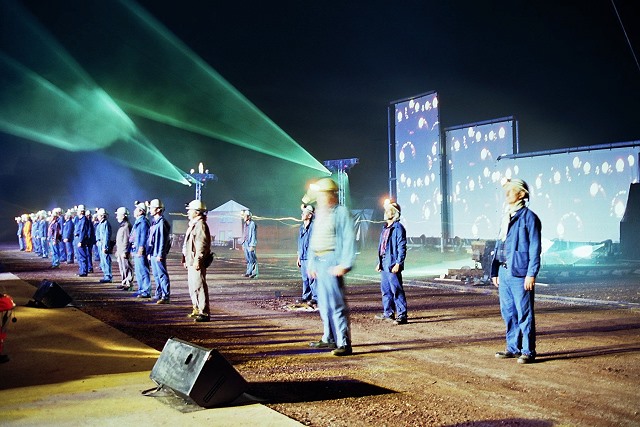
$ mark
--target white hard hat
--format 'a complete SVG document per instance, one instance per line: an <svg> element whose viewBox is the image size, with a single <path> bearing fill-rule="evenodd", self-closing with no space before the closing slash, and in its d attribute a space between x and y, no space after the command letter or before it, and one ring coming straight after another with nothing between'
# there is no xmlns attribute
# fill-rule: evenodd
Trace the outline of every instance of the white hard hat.
<svg viewBox="0 0 640 427"><path fill-rule="evenodd" d="M207 209L205 203L200 200L195 200L191 201L186 207L187 210L189 210L206 211Z"/></svg>
<svg viewBox="0 0 640 427"><path fill-rule="evenodd" d="M129 211L124 207L119 207L116 211L116 215L128 216L129 215Z"/></svg>
<svg viewBox="0 0 640 427"><path fill-rule="evenodd" d="M149 207L152 208L159 208L164 209L164 206L160 199L154 199L150 202Z"/></svg>
<svg viewBox="0 0 640 427"><path fill-rule="evenodd" d="M302 204L301 207L302 212L305 213L312 213L314 212L314 208L312 205L308 204Z"/></svg>
<svg viewBox="0 0 640 427"><path fill-rule="evenodd" d="M77 211L80 212L84 212L85 210L85 206L81 204L77 206Z"/></svg>
<svg viewBox="0 0 640 427"><path fill-rule="evenodd" d="M147 203L138 201L135 201L134 204L136 209L141 211L144 214L148 213L147 212Z"/></svg>
<svg viewBox="0 0 640 427"><path fill-rule="evenodd" d="M99 216L106 216L108 215L107 211L103 208L98 208L96 214Z"/></svg>

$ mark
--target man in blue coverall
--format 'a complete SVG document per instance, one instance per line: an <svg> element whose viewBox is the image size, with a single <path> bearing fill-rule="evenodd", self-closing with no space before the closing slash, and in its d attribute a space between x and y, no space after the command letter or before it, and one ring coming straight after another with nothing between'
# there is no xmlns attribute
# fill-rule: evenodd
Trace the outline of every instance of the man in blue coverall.
<svg viewBox="0 0 640 427"><path fill-rule="evenodd" d="M302 211L301 215L302 223L299 228L298 239L297 260L297 264L300 269L302 281L302 294L301 299L297 302L306 304L314 309L317 304L317 295L315 279L309 275L308 268L308 257L310 237L313 230L313 223L314 209L312 205L304 204L300 207Z"/></svg>
<svg viewBox="0 0 640 427"><path fill-rule="evenodd" d="M111 249L110 245L112 234L112 227L108 220L108 214L104 208L100 208L97 210L98 222L95 229L96 237L96 247L99 255L100 267L103 273L103 278L98 282L103 283L112 283L112 268Z"/></svg>
<svg viewBox="0 0 640 427"><path fill-rule="evenodd" d="M522 179L508 179L503 186L505 193L507 206L502 221L499 236L497 240L491 267L491 278L494 286L498 287L501 313L506 326L506 348L504 352L497 352L495 356L500 359L518 358L517 362L523 364L535 362L536 353L536 337L534 307L534 290L536 277L540 269L541 257L541 223L537 215L526 206L529 196L529 187Z"/></svg>
<svg viewBox="0 0 640 427"><path fill-rule="evenodd" d="M349 320L349 311L344 295L344 277L352 268L355 261L355 236L353 220L350 211L344 206L338 204L338 185L330 178L322 178L312 185L303 199L303 203L308 203L315 198L317 202L317 206L314 227L309 246L309 271L311 276L316 278L317 284L318 306L323 325L323 335L320 341L312 342L308 345L315 348L333 348L332 354L336 356L347 356L352 354L352 347Z"/></svg>
<svg viewBox="0 0 640 427"><path fill-rule="evenodd" d="M163 215L164 211L164 205L159 199L155 199L150 202L149 206L153 217L153 222L150 229L149 242L149 253L151 266L156 284L156 291L155 295L157 304L168 304L170 301L170 281L166 265L166 258L169 252L171 244L170 239L170 226Z"/></svg>
<svg viewBox="0 0 640 427"><path fill-rule="evenodd" d="M242 213L244 222L243 227L243 234L242 245L247 265L244 277L248 277L253 278L258 276L258 270L256 250L257 240L257 228L255 223L252 218L252 213L248 210L244 210Z"/></svg>
<svg viewBox="0 0 640 427"><path fill-rule="evenodd" d="M150 225L146 216L147 212L147 207L145 203L136 201L135 206L134 215L136 219L130 235L131 249L134 259L134 267L136 280L138 284L138 289L134 296L141 299L146 299L151 298L150 269L149 260L147 256Z"/></svg>
<svg viewBox="0 0 640 427"><path fill-rule="evenodd" d="M74 237L77 244L77 258L79 271L78 275L81 277L86 277L88 273L91 260L90 257L90 246L93 244L91 235L92 231L92 227L89 220L85 214L85 209L84 205L78 205L77 212L77 216L78 220L75 229Z"/></svg>
<svg viewBox="0 0 640 427"><path fill-rule="evenodd" d="M383 313L375 316L375 319L393 321L395 325L407 324L407 306L402 278L402 273L406 256L406 232L404 227L400 222L401 207L396 203L386 200L384 206L384 218L386 223L381 232L378 249L378 262L375 270L381 273L381 286Z"/></svg>

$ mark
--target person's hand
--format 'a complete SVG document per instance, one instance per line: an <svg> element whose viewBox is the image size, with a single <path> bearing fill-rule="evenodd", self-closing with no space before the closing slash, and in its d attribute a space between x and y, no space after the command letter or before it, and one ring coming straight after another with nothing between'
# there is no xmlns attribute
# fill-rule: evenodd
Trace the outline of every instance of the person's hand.
<svg viewBox="0 0 640 427"><path fill-rule="evenodd" d="M499 287L499 278L497 277L492 277L491 279L493 284L495 287Z"/></svg>
<svg viewBox="0 0 640 427"><path fill-rule="evenodd" d="M528 291L530 291L534 289L535 283L535 277L527 276L525 278L524 285L524 289Z"/></svg>
<svg viewBox="0 0 640 427"><path fill-rule="evenodd" d="M301 268L301 263L300 258L297 258L297 264L298 268Z"/></svg>
<svg viewBox="0 0 640 427"><path fill-rule="evenodd" d="M393 267L392 266L391 272L395 274L399 272L400 270L400 265L396 263Z"/></svg>
<svg viewBox="0 0 640 427"><path fill-rule="evenodd" d="M196 271L199 271L200 269L200 263L196 260L195 262L194 260L194 264L193 266Z"/></svg>
<svg viewBox="0 0 640 427"><path fill-rule="evenodd" d="M375 270L377 271L375 272L381 272L382 270L381 265L379 262L376 266Z"/></svg>
<svg viewBox="0 0 640 427"><path fill-rule="evenodd" d="M341 277L345 275L349 270L339 265L335 266L331 269L331 274L336 277Z"/></svg>
<svg viewBox="0 0 640 427"><path fill-rule="evenodd" d="M254 252L255 250L255 246L250 246L249 249L250 252Z"/></svg>

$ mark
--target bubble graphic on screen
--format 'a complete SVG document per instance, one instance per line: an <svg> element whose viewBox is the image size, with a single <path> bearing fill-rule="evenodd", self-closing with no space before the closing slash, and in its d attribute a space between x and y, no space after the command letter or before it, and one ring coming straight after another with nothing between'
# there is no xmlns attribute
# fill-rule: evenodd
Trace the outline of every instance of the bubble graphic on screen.
<svg viewBox="0 0 640 427"><path fill-rule="evenodd" d="M434 96L433 101L433 108L438 108L438 100L437 96Z"/></svg>
<svg viewBox="0 0 640 427"><path fill-rule="evenodd" d="M461 186L460 182L457 182L455 186L455 194L458 195L460 194L461 190Z"/></svg>
<svg viewBox="0 0 640 427"><path fill-rule="evenodd" d="M633 155L629 155L627 159L628 164L631 168L632 167L635 165L635 157Z"/></svg>
<svg viewBox="0 0 640 427"><path fill-rule="evenodd" d="M485 178L489 178L491 173L490 169L487 167L486 166L483 170L483 175Z"/></svg>
<svg viewBox="0 0 640 427"><path fill-rule="evenodd" d="M480 153L481 160L486 160L490 153L488 149L487 148L483 148Z"/></svg>
<svg viewBox="0 0 640 427"><path fill-rule="evenodd" d="M400 164L401 162L402 164L405 160L405 155L403 150L401 150L398 157L399 157Z"/></svg>
<svg viewBox="0 0 640 427"><path fill-rule="evenodd" d="M611 172L610 168L610 164L606 161L602 163L602 167L601 168L603 173L609 173Z"/></svg>
<svg viewBox="0 0 640 427"><path fill-rule="evenodd" d="M409 108L412 108L413 109L415 104L415 100L411 99L410 101L409 99Z"/></svg>
<svg viewBox="0 0 640 427"><path fill-rule="evenodd" d="M597 195L600 189L600 185L596 183L592 183L589 191L591 196L594 197Z"/></svg>
<svg viewBox="0 0 640 427"><path fill-rule="evenodd" d="M467 131L469 138L473 138L474 137L475 131L473 127L469 127Z"/></svg>
<svg viewBox="0 0 640 427"><path fill-rule="evenodd" d="M468 184L468 186L470 191L474 191L475 187L475 181L472 179L471 179Z"/></svg>
<svg viewBox="0 0 640 427"><path fill-rule="evenodd" d="M496 135L495 131L491 130L489 133L488 138L489 136L489 140L493 141L497 138Z"/></svg>
<svg viewBox="0 0 640 427"><path fill-rule="evenodd" d="M555 184L559 184L561 180L561 175L559 171L555 171L553 175L553 183Z"/></svg>
<svg viewBox="0 0 640 427"><path fill-rule="evenodd" d="M426 175L424 181L426 186L429 186L431 179L430 181L430 176L428 175Z"/></svg>
<svg viewBox="0 0 640 427"><path fill-rule="evenodd" d="M431 216L431 211L429 207L428 206L424 206L423 212L423 216L425 219L429 219Z"/></svg>
<svg viewBox="0 0 640 427"><path fill-rule="evenodd" d="M425 102L425 108L423 108L427 111L431 110L432 108L432 104L428 101Z"/></svg>
<svg viewBox="0 0 640 427"><path fill-rule="evenodd" d="M476 131L478 132L475 132L475 136L476 142L480 142L482 139L482 133L480 131Z"/></svg>
<svg viewBox="0 0 640 427"><path fill-rule="evenodd" d="M420 108L420 105L418 101L417 103L415 103L414 107L414 111L417 112L419 112Z"/></svg>
<svg viewBox="0 0 640 427"><path fill-rule="evenodd" d="M612 200L611 205L611 214L616 218L620 219L624 216L626 208L627 194L627 190L623 190L618 192Z"/></svg>
<svg viewBox="0 0 640 427"><path fill-rule="evenodd" d="M453 150L457 152L458 151L460 150L460 141L456 139L454 142L453 149Z"/></svg>
<svg viewBox="0 0 640 427"><path fill-rule="evenodd" d="M500 139L504 139L506 135L506 131L504 127L500 127L498 132L498 136Z"/></svg>
<svg viewBox="0 0 640 427"><path fill-rule="evenodd" d="M623 159L617 159L615 167L616 171L620 173L624 171L625 167L625 163Z"/></svg>
<svg viewBox="0 0 640 427"><path fill-rule="evenodd" d="M435 156L437 155L437 142L434 142L431 149L432 155Z"/></svg>
<svg viewBox="0 0 640 427"><path fill-rule="evenodd" d="M577 238L577 236L582 236L583 226L583 222L581 218L574 212L568 212L562 216L556 228L559 237L562 238L566 236L569 238Z"/></svg>
<svg viewBox="0 0 640 427"><path fill-rule="evenodd" d="M583 166L583 170L586 175L590 174L591 170L591 166L590 162L585 162Z"/></svg>
<svg viewBox="0 0 640 427"><path fill-rule="evenodd" d="M431 173L431 181L435 181L435 174L433 173Z"/></svg>
<svg viewBox="0 0 640 427"><path fill-rule="evenodd" d="M579 168L580 168L582 163L579 157L577 156L575 156L572 163L574 168L578 169Z"/></svg>
<svg viewBox="0 0 640 427"><path fill-rule="evenodd" d="M401 111L398 111L397 114L397 120L398 122L402 122L403 118L403 115Z"/></svg>
<svg viewBox="0 0 640 427"><path fill-rule="evenodd" d="M425 127L429 128L428 127L428 123L426 119L424 118L420 118L418 122L418 127L421 129Z"/></svg>
<svg viewBox="0 0 640 427"><path fill-rule="evenodd" d="M514 171L516 175L519 174L519 166L517 165L514 166Z"/></svg>
<svg viewBox="0 0 640 427"><path fill-rule="evenodd" d="M540 174L536 177L535 182L535 188L539 190L540 189L542 188L542 174Z"/></svg>
<svg viewBox="0 0 640 427"><path fill-rule="evenodd" d="M400 177L400 179L401 183L405 183L406 181L406 176L403 172Z"/></svg>
<svg viewBox="0 0 640 427"><path fill-rule="evenodd" d="M419 177L416 181L416 186L418 187L422 187L423 183L422 179L420 178Z"/></svg>

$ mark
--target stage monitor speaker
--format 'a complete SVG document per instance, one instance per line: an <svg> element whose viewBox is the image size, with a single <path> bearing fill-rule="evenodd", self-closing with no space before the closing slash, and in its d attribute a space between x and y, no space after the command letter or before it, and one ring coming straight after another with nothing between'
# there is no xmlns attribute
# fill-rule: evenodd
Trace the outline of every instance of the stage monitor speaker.
<svg viewBox="0 0 640 427"><path fill-rule="evenodd" d="M222 355L215 350L207 349L176 338L170 338L166 343L161 354L151 372L150 377L156 383L171 389L184 399L193 402L202 407L210 407L223 405L232 402L247 390L247 384L243 377L230 365Z"/></svg>
<svg viewBox="0 0 640 427"><path fill-rule="evenodd" d="M32 298L36 303L37 306L42 306L50 308L59 308L67 306L73 299L56 283L45 279L41 283Z"/></svg>

